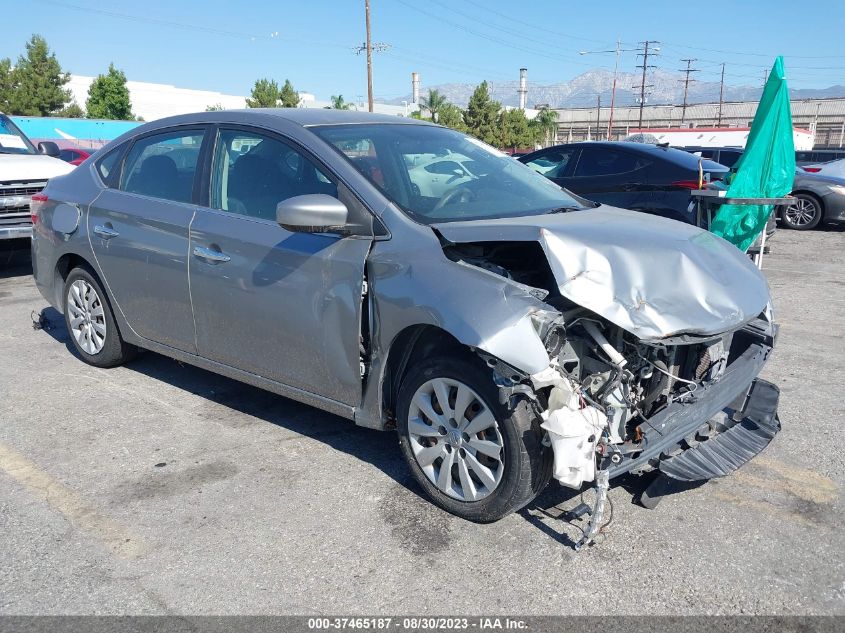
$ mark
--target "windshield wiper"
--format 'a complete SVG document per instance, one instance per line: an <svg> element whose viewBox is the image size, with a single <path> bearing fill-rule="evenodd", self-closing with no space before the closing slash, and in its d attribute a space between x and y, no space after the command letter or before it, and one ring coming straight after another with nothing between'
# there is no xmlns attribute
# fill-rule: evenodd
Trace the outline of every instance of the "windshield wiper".
<svg viewBox="0 0 845 633"><path fill-rule="evenodd" d="M553 208L547 211L546 214L552 214L583 210L587 207L576 205L571 205L569 206L565 206Z"/></svg>

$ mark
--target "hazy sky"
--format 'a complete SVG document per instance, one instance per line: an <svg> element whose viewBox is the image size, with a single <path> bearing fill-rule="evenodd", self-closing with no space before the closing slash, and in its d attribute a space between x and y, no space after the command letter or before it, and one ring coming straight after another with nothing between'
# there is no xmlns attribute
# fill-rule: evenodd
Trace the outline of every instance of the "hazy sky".
<svg viewBox="0 0 845 633"><path fill-rule="evenodd" d="M661 51L653 63L666 70L682 69L681 58L698 58L696 79L718 80L720 62L727 62L726 82L757 85L776 54L784 54L791 88L812 88L845 83L845 21L841 1L806 2L773 0L705 2L597 0L593 2L554 0L371 0L373 40L390 46L374 55L376 97L390 98L409 93L411 70L420 71L423 87L441 83L516 80L519 67L529 68L529 82L550 83L567 80L591 68L613 68L613 55L579 55L579 50L610 49L618 37L628 49L643 39L659 40ZM350 101L366 94L365 56L352 51L364 41L364 0L0 0L3 18L0 57L18 57L31 33L42 33L66 70L85 76L104 72L112 61L131 79L246 95L257 77L289 78L297 89L325 98L342 93ZM623 53L619 70L633 72L638 62L634 53Z"/></svg>

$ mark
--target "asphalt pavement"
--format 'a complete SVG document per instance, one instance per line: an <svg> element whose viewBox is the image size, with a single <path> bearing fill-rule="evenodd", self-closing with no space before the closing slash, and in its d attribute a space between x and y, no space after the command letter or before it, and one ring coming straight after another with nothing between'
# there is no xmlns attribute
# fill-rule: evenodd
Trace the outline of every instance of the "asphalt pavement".
<svg viewBox="0 0 845 633"><path fill-rule="evenodd" d="M62 316L47 309L48 329L33 330L31 315L48 307L34 286L26 252L0 251L0 423L0 614L845 614L844 521L845 359L845 231L831 230L803 232L778 231L765 264L782 333L763 377L780 385L782 431L764 453L734 474L664 500L654 511L631 503L637 483L612 488L613 520L601 543L577 553L570 547L578 528L538 512L554 515L579 503L574 493L553 483L531 508L490 525L475 525L447 514L426 501L405 470L395 435L355 427L348 421L150 352L123 367L103 371L86 365L71 353Z"/></svg>

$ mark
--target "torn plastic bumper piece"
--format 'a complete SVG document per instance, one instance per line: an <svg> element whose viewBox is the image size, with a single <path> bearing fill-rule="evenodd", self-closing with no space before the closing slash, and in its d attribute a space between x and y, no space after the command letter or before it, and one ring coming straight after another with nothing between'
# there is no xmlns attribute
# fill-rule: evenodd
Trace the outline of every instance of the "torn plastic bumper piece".
<svg viewBox="0 0 845 633"><path fill-rule="evenodd" d="M780 391L774 384L758 379L753 382L744 406L726 421L726 429L677 455L661 461L659 465L660 471L671 478L683 481L699 481L724 476L739 468L763 450L780 430L781 426L776 413Z"/></svg>

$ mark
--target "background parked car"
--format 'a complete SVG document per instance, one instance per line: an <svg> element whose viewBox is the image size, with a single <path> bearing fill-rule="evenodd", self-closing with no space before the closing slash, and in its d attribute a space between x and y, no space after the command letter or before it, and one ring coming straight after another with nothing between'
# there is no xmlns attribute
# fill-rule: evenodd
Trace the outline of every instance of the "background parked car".
<svg viewBox="0 0 845 633"><path fill-rule="evenodd" d="M784 210L781 215L781 219L785 227L800 230L808 230L816 227L821 223L834 223L841 224L845 223L845 178L837 178L818 173L809 173L797 168L792 194L796 199L795 204Z"/></svg>
<svg viewBox="0 0 845 633"><path fill-rule="evenodd" d="M834 160L827 162L810 165L805 165L801 167L801 170L808 173L812 173L839 178L845 178L845 158L842 159Z"/></svg>
<svg viewBox="0 0 845 633"><path fill-rule="evenodd" d="M650 144L629 142L583 142L557 146L537 151L518 159L561 186L594 202L650 213L690 223L694 222L694 215L689 211L690 191L699 187L699 161L701 161L705 181L719 180L727 174L728 168L710 160L702 159L682 150Z"/></svg>
<svg viewBox="0 0 845 633"><path fill-rule="evenodd" d="M830 149L821 149L817 150L802 150L796 151L796 165L801 166L822 163L845 158L845 149L836 150Z"/></svg>
<svg viewBox="0 0 845 633"><path fill-rule="evenodd" d="M61 149L58 157L62 160L71 164L77 166L94 153L95 150L91 149L85 149L73 147L74 148L65 148Z"/></svg>

